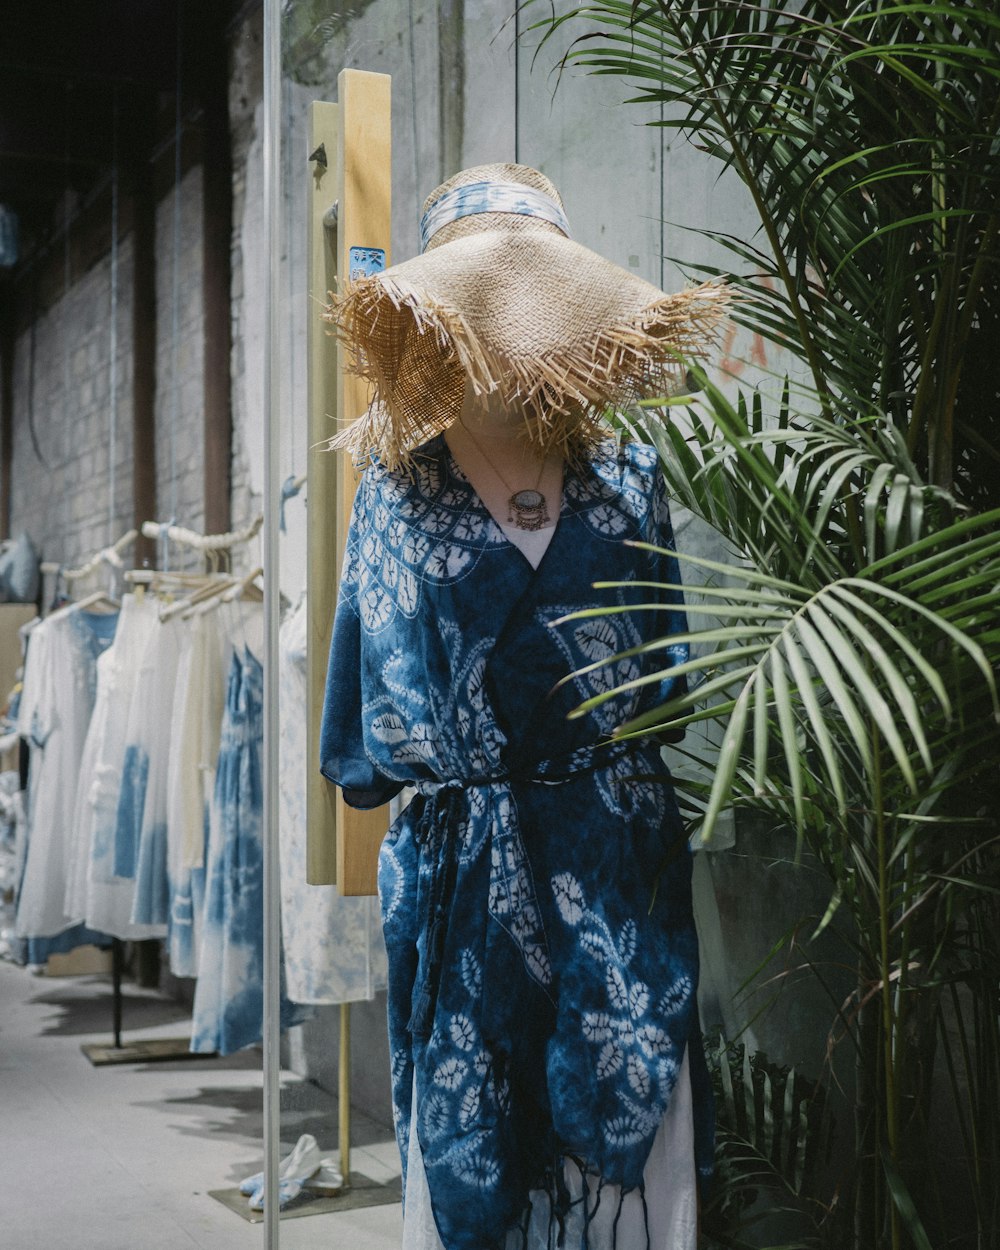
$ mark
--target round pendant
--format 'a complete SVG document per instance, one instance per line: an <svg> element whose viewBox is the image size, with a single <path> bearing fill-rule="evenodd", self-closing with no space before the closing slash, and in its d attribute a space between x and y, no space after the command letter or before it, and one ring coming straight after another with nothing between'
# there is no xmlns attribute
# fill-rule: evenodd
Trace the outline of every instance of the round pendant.
<svg viewBox="0 0 1000 1250"><path fill-rule="evenodd" d="M549 520L545 497L539 490L525 489L514 493L509 500L509 518L517 528L532 531L542 528Z"/></svg>

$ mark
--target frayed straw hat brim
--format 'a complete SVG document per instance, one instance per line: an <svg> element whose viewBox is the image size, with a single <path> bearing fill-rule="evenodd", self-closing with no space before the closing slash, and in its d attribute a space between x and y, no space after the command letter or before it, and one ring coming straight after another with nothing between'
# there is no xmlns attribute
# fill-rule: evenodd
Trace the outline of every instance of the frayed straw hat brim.
<svg viewBox="0 0 1000 1250"><path fill-rule="evenodd" d="M466 235L386 271L350 284L332 302L325 314L352 353L351 368L371 382L374 402L366 415L334 438L330 445L348 450L359 465L376 455L390 469L407 464L410 451L452 424L460 414L467 377L478 395L496 392L522 413L528 437L538 445L571 457L608 433L599 420L604 408L643 396L669 394L683 382L687 361L704 357L719 333L729 296L724 284L707 283L670 295L559 233L540 230L486 230Z"/></svg>

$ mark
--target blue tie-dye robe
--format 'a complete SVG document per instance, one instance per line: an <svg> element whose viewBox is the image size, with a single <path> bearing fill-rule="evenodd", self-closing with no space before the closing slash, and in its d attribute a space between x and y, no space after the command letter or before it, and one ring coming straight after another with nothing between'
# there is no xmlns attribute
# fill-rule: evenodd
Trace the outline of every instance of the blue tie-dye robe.
<svg viewBox="0 0 1000 1250"><path fill-rule="evenodd" d="M643 1168L690 1038L699 1165L710 1170L711 1110L697 1038L695 995L698 967L686 837L656 743L599 745L618 724L666 693L659 683L633 689L580 718L567 716L585 697L684 659L684 644L663 645L556 685L567 674L685 627L679 596L641 587L595 590L597 581L679 582L676 560L624 544L630 538L672 547L666 499L652 447L610 444L580 470L567 466L559 523L537 570L502 533L439 436L419 450L411 476L374 465L364 473L355 502L332 644L321 740L321 769L356 807L384 804L408 783L419 791L389 832L380 856L379 887L389 962L389 1024L396 1131L405 1166L414 1087L419 1138L436 1222L447 1250L481 1250L498 1245L527 1209L529 1189L549 1189L558 1219L564 1156L627 1189L641 1184ZM656 609L559 623L575 609L612 604L661 604Z"/></svg>

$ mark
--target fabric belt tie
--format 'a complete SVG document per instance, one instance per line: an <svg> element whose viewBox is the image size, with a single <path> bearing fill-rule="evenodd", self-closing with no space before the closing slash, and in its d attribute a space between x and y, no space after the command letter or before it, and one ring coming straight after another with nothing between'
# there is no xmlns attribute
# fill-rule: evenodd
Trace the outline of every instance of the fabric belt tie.
<svg viewBox="0 0 1000 1250"><path fill-rule="evenodd" d="M456 833L460 812L467 802L466 791L516 784L562 785L581 775L609 766L627 754L634 753L646 744L634 742L598 743L563 756L537 763L531 771L501 771L494 775L418 782L414 786L425 801L414 831L417 846L426 850L430 858L431 879L418 922L418 932L424 935L424 953L417 971L417 984L408 1028L413 1038L425 1040L430 1036L439 993L448 920L457 872L459 839Z"/></svg>

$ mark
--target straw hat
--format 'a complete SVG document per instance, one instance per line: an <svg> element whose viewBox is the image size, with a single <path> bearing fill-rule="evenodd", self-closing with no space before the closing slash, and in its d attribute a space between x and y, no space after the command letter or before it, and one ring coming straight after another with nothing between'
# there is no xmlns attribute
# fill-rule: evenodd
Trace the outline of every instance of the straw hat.
<svg viewBox="0 0 1000 1250"><path fill-rule="evenodd" d="M494 163L465 169L437 188L425 201L421 227L423 250L420 256L346 285L324 313L352 353L350 368L370 381L374 399L368 412L330 442L349 451L360 466L376 455L389 469L408 464L412 450L453 423L461 411L467 377L477 395L495 392L523 414L527 436L538 446L574 459L609 432L599 417L606 407L677 390L691 358L703 357L715 340L729 296L724 284L707 283L670 295L570 239L561 199L549 179L529 166Z"/></svg>

